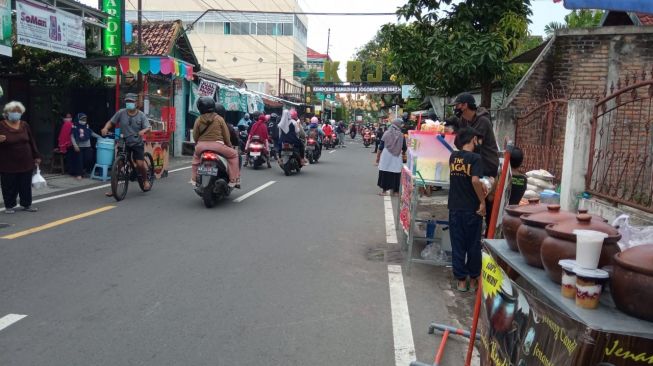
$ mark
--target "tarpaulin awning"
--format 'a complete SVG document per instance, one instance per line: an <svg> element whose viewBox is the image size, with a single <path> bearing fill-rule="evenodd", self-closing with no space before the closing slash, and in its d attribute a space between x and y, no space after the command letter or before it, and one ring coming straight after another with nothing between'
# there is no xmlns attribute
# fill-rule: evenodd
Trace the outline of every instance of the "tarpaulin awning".
<svg viewBox="0 0 653 366"><path fill-rule="evenodd" d="M120 57L118 61L120 65L122 73L128 73L136 74L140 72L144 74L148 73L157 74L170 75L176 77L183 77L191 81L193 77L193 65L169 56L140 56L128 56Z"/></svg>
<svg viewBox="0 0 653 366"><path fill-rule="evenodd" d="M632 12L653 13L653 1L649 0L564 0L564 7L568 9L597 9L621 11Z"/></svg>

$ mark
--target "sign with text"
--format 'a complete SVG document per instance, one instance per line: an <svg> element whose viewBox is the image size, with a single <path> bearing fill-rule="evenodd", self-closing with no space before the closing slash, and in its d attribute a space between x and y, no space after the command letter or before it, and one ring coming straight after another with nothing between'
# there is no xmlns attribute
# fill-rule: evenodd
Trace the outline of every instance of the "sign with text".
<svg viewBox="0 0 653 366"><path fill-rule="evenodd" d="M530 292L523 289L509 278L490 254L483 253L482 266L482 293L481 314L479 319L481 364L500 366L554 365L577 366L636 366L653 364L653 340L621 334L608 333L591 329L582 323L548 305Z"/></svg>
<svg viewBox="0 0 653 366"><path fill-rule="evenodd" d="M373 63L374 73L368 73L364 81L363 79L364 64L360 61L347 61L347 72L346 74L347 82L358 83L365 81L371 83L375 83L382 82L383 70L383 64L378 62ZM324 74L322 78L325 82L329 82L340 83L341 81L338 74L340 63L339 61L328 61L324 63Z"/></svg>
<svg viewBox="0 0 653 366"><path fill-rule="evenodd" d="M215 95L218 85L215 83L204 80L200 80L199 88L198 92L200 97L209 96L207 97L212 97Z"/></svg>
<svg viewBox="0 0 653 366"><path fill-rule="evenodd" d="M356 94L354 93L367 94L401 94L401 87L396 85L361 84L360 85L331 84L333 85L315 85L310 87L314 93L349 93Z"/></svg>
<svg viewBox="0 0 653 366"><path fill-rule="evenodd" d="M74 56L84 58L86 57L86 51L85 28L81 17L75 15L55 8L46 6L41 4L18 0L16 1L17 43L23 45Z"/></svg>
<svg viewBox="0 0 653 366"><path fill-rule="evenodd" d="M0 0L0 55L8 56L11 57L12 55L12 23L11 4L10 0Z"/></svg>
<svg viewBox="0 0 653 366"><path fill-rule="evenodd" d="M120 56L122 53L122 33L123 31L121 26L122 8L122 0L102 0L102 10L108 14L110 14L106 24L107 28L103 30L103 50L107 56ZM116 67L103 67L103 75L106 77L115 77L117 71Z"/></svg>

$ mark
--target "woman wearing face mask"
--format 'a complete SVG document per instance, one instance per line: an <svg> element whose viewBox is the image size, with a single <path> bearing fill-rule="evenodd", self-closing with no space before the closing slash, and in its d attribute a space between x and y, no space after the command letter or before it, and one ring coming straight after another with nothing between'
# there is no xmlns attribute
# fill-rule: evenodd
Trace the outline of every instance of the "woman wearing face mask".
<svg viewBox="0 0 653 366"><path fill-rule="evenodd" d="M4 118L0 123L0 160L0 182L5 208L5 214L14 214L18 196L20 196L20 205L24 211L33 212L38 210L32 206L31 182L33 170L41 161L41 156L38 150L29 126L26 121L21 121L21 116L25 113L25 108L21 102L13 101L5 105L3 112Z"/></svg>
<svg viewBox="0 0 653 366"><path fill-rule="evenodd" d="M102 137L94 132L88 126L87 116L83 113L79 113L77 116L77 121L72 129L71 138L73 154L72 173L76 178L77 180L81 180L83 175L91 170L93 165L93 151L91 145L91 137L97 138Z"/></svg>
<svg viewBox="0 0 653 366"><path fill-rule="evenodd" d="M72 117L70 113L67 113L63 119L61 128L59 133L58 140L58 152L65 154L65 161L67 170L69 174L74 176L74 170L75 152L72 148L71 134L73 126Z"/></svg>
<svg viewBox="0 0 653 366"><path fill-rule="evenodd" d="M401 170L403 167L402 152L407 151L407 145L403 133L401 132L402 120L397 117L392 123L388 129L383 135L380 142L376 160L379 170L377 185L382 190L378 195L385 196L391 189L393 195L398 195L401 176Z"/></svg>

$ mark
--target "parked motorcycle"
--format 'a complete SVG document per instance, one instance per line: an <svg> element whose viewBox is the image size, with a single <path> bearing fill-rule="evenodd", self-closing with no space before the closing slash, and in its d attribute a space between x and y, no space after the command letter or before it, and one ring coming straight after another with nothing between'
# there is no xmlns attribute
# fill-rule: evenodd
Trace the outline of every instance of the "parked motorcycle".
<svg viewBox="0 0 653 366"><path fill-rule="evenodd" d="M308 162L312 164L317 163L321 155L321 149L316 139L310 136L307 140L307 144L305 150L306 158L310 161Z"/></svg>
<svg viewBox="0 0 653 366"><path fill-rule="evenodd" d="M265 151L265 145L261 139L258 135L252 136L247 154L248 163L255 169L257 169L266 162Z"/></svg>
<svg viewBox="0 0 653 366"><path fill-rule="evenodd" d="M283 143L281 152L280 157L280 165L283 170L285 175L288 176L295 170L298 174L300 171L302 166L299 151L294 145L287 143Z"/></svg>
<svg viewBox="0 0 653 366"><path fill-rule="evenodd" d="M369 147L371 144L373 140L372 141L372 136L370 132L369 131L365 131L363 135L363 143L365 148Z"/></svg>
<svg viewBox="0 0 653 366"><path fill-rule="evenodd" d="M211 208L215 206L217 202L230 195L233 188L229 187L228 164L227 159L217 153L218 152L208 150L200 153L200 163L198 167L198 174L195 188L195 192L201 197L206 207Z"/></svg>

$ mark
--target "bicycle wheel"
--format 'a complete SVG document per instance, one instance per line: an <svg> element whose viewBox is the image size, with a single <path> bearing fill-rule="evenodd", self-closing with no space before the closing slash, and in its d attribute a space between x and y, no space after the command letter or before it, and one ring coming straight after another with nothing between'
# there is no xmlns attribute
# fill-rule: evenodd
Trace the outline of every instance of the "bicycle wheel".
<svg viewBox="0 0 653 366"><path fill-rule="evenodd" d="M151 154L146 152L144 155L144 159L147 169L147 180L149 181L150 185L150 190L151 190L154 183L155 178L153 158ZM144 192L147 192L144 188L144 181L140 175L138 181L140 189Z"/></svg>
<svg viewBox="0 0 653 366"><path fill-rule="evenodd" d="M118 157L114 163L112 168L111 175L111 188L113 196L116 201L120 201L124 199L126 195L128 189L129 177L129 168L125 158L123 157Z"/></svg>

